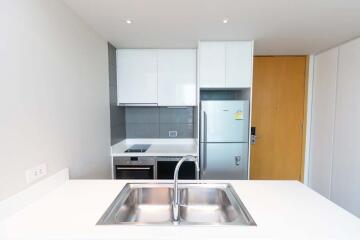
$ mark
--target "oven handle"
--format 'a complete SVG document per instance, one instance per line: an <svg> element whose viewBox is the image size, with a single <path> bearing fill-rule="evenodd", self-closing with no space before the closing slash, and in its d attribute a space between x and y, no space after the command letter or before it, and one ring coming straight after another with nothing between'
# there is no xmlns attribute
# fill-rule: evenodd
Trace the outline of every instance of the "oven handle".
<svg viewBox="0 0 360 240"><path fill-rule="evenodd" d="M151 170L151 168L149 167L116 167L116 170Z"/></svg>

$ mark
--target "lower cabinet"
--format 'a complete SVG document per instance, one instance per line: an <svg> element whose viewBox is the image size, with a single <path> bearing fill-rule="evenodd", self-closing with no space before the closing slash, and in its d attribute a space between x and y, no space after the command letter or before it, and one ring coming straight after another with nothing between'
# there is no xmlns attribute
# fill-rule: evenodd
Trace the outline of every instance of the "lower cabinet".
<svg viewBox="0 0 360 240"><path fill-rule="evenodd" d="M130 157L124 156L119 157L114 157L113 162L114 178L117 179L174 179L174 173L177 163L183 158L180 156L134 156ZM196 179L196 168L194 162L183 162L180 168L179 173L179 179Z"/></svg>
<svg viewBox="0 0 360 240"><path fill-rule="evenodd" d="M174 177L174 173L176 165L179 161L157 161L157 179L173 179ZM184 162L181 166L180 170L179 171L179 179L195 179L196 174L195 173L195 164L192 162Z"/></svg>

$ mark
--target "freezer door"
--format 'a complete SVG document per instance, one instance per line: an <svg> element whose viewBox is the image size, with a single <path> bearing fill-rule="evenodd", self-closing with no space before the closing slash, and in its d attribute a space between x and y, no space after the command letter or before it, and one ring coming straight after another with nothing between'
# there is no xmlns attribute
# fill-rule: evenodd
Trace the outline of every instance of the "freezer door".
<svg viewBox="0 0 360 240"><path fill-rule="evenodd" d="M201 101L201 142L248 142L249 122L249 101Z"/></svg>
<svg viewBox="0 0 360 240"><path fill-rule="evenodd" d="M248 143L200 143L201 179L214 179L225 180L230 179L241 179L243 180L248 179Z"/></svg>

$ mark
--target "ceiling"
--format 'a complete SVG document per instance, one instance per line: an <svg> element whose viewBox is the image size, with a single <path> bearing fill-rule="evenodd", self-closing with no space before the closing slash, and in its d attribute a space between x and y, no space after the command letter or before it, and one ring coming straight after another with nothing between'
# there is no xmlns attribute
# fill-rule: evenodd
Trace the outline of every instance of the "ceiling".
<svg viewBox="0 0 360 240"><path fill-rule="evenodd" d="M360 35L360 0L355 0L62 0L102 36L118 48L196 48L198 40L255 40L255 55L286 55L309 54L323 50ZM132 24L125 24L126 19L132 19ZM229 21L226 25L221 21L227 17Z"/></svg>

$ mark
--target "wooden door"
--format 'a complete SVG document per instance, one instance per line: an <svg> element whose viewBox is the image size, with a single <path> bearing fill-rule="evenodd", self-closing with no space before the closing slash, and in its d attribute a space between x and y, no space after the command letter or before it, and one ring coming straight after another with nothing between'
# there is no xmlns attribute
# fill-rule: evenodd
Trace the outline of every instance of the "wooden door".
<svg viewBox="0 0 360 240"><path fill-rule="evenodd" d="M270 56L268 57L254 57L254 64L253 94L252 117L252 127L256 127L257 142L251 146L250 179L287 179L302 180L303 150L303 131L306 77L306 64L307 60L305 56Z"/></svg>

